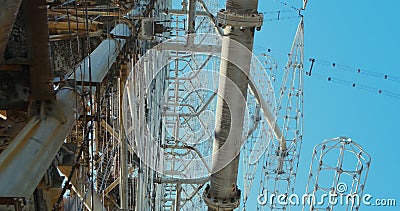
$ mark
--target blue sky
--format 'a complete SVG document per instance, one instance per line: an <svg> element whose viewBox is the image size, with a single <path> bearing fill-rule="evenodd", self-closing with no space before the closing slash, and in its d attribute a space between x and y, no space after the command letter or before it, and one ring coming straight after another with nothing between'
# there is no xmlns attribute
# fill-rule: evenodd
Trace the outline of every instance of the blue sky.
<svg viewBox="0 0 400 211"><path fill-rule="evenodd" d="M370 194L377 198L397 198L398 207L372 207L362 206L362 211L377 210L388 211L397 210L400 205L400 185L398 164L400 144L397 133L400 128L398 122L400 118L400 99L366 91L358 87L354 88L333 83L321 78L313 77L305 77L304 118L304 136L296 188L296 193L303 194L305 190L313 147L326 139L342 136L348 136L361 145L372 156L372 163L367 182L365 192ZM400 26L398 12L400 1L396 0L375 1L371 0L351 0L321 1L311 0L304 12L305 30L305 71L309 71L310 65L309 58L314 58L349 66L384 74L400 76L399 52L400 42ZM265 22L261 31L256 33L255 44L255 54L271 49L271 55L277 58L280 72L286 63L285 55L289 52L299 19L294 18L286 20ZM373 88L400 93L400 83L334 69L329 65L324 66L318 63L313 67L313 72L326 76L330 76L353 83L366 85ZM278 1L271 1L259 0L259 12L267 12L279 10L290 10L290 7L284 6ZM287 17L296 15L296 11L285 13ZM289 4L298 5L298 1L284 1Z"/></svg>

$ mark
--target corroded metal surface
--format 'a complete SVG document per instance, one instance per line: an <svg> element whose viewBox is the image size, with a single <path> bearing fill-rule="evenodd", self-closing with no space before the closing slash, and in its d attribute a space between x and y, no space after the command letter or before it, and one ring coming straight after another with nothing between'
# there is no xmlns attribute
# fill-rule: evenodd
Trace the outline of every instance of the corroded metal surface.
<svg viewBox="0 0 400 211"><path fill-rule="evenodd" d="M45 0L32 0L28 1L23 1L22 7L25 19L25 26L27 31L28 51L28 58L30 58L32 62L29 66L31 74L31 97L34 99L38 99L45 100L53 98L54 94L52 81L53 75L51 70L49 48L49 35L47 21L47 6Z"/></svg>
<svg viewBox="0 0 400 211"><path fill-rule="evenodd" d="M1 0L0 3L1 7L0 8L0 60L2 60L4 55L4 53L7 43L8 38L10 31L11 30L15 19L16 19L20 5L22 1L23 0Z"/></svg>

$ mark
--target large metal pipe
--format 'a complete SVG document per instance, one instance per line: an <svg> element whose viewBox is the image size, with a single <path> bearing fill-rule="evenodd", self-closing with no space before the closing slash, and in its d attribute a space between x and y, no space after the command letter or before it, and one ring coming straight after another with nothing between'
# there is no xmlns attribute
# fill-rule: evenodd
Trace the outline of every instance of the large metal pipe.
<svg viewBox="0 0 400 211"><path fill-rule="evenodd" d="M115 38L109 38L101 42L97 48L88 56L85 58L77 68L74 75L73 74L68 78L77 81L89 83L89 82L98 83L102 82L108 71L116 60L117 57L124 46L126 42L126 38L131 37L131 32L129 26L126 24L119 24L109 33ZM89 71L92 70L92 73Z"/></svg>
<svg viewBox="0 0 400 211"><path fill-rule="evenodd" d="M215 135L213 147L212 168L212 173L209 187L206 191L206 202L210 210L232 210L237 207L240 196L240 192L237 188L238 165L239 163L240 146L244 121L244 116L249 79L250 65L252 56L251 52L253 48L254 34L254 27L242 27L241 30L237 26L227 25L224 30L221 55L223 59L220 65L220 74L218 93L219 98L217 102L216 115ZM227 13L242 15L257 14L258 0L227 0L226 9ZM250 51L240 50L239 43Z"/></svg>
<svg viewBox="0 0 400 211"><path fill-rule="evenodd" d="M6 48L9 35L10 32L13 26L13 24L17 16L22 0L0 0L0 6L1 4L0 11L0 61L3 60L4 52Z"/></svg>
<svg viewBox="0 0 400 211"><path fill-rule="evenodd" d="M76 113L80 113L83 107L81 96L75 90L69 89L61 89L56 96L56 100L42 107L48 115L39 114L31 117L27 124L4 151L0 155L0 178L1 184L0 193L0 197L22 197L29 198L32 194L64 142L65 138L76 122Z"/></svg>
<svg viewBox="0 0 400 211"><path fill-rule="evenodd" d="M273 129L272 131L275 137L279 142L281 151L286 151L286 141L280 128L276 121L276 117L273 114L268 105L265 101L259 94L255 85L256 84L249 82L249 87L258 103L260 105L263 115L267 121L269 127Z"/></svg>

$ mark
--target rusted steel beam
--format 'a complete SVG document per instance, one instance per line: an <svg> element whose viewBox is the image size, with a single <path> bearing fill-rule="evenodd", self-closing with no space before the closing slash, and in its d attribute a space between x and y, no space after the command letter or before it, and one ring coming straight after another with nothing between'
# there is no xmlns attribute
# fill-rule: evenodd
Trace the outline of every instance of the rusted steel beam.
<svg viewBox="0 0 400 211"><path fill-rule="evenodd" d="M89 27L86 26L86 23L80 23L82 22L74 23L70 23L63 21L48 21L48 25L49 29L54 30L63 30L67 31L70 30L74 31L79 30L86 30L87 28L91 31L96 31L98 28L97 24L90 24L89 22Z"/></svg>
<svg viewBox="0 0 400 211"><path fill-rule="evenodd" d="M69 15L58 12L52 11L53 10L49 10L47 11L49 16L55 16L60 17L64 20L68 20L68 18L71 22L75 22L86 23L86 19L85 18L77 17L73 15L69 14ZM105 23L99 21L89 20L89 24L97 24L101 25Z"/></svg>
<svg viewBox="0 0 400 211"><path fill-rule="evenodd" d="M53 34L49 36L49 38L50 42L62 40L68 40L72 38L73 39L75 39L78 35L78 38L82 38L87 37L87 33L85 32L78 32L80 33L62 34ZM101 37L102 35L103 30L96 30L98 31L90 32L88 37Z"/></svg>
<svg viewBox="0 0 400 211"><path fill-rule="evenodd" d="M22 6L27 34L28 56L32 60L32 64L29 66L31 75L31 99L44 100L52 99L54 96L53 86L52 82L53 76L51 68L49 48L49 35L47 21L47 6L45 0L27 0L22 3Z"/></svg>
<svg viewBox="0 0 400 211"><path fill-rule="evenodd" d="M108 17L117 17L121 15L121 13L117 12L99 11L87 11L88 16L97 15ZM57 12L65 14L69 13L69 14L81 16L86 15L86 11L84 9L76 10L71 10L71 9L67 11L67 9L50 9L54 12Z"/></svg>

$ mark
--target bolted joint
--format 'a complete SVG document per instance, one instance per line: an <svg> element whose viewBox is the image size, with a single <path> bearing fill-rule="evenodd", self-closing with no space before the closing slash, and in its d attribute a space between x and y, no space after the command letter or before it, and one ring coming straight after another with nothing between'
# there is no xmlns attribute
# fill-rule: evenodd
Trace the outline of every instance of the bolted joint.
<svg viewBox="0 0 400 211"><path fill-rule="evenodd" d="M213 209L217 211L228 211L233 210L238 207L239 207L240 203L240 200L241 192L236 186L236 192L234 197L227 199L221 199L215 198L209 193L210 188L209 183L206 187L204 192L203 193L203 197L202 197L204 201L208 207Z"/></svg>
<svg viewBox="0 0 400 211"><path fill-rule="evenodd" d="M264 18L263 14L260 13L256 14L239 14L228 11L222 10L218 12L217 17L218 26L223 27L229 26L233 27L237 27L241 29L250 28L255 28L258 30L260 30L263 24L263 20Z"/></svg>

